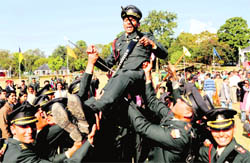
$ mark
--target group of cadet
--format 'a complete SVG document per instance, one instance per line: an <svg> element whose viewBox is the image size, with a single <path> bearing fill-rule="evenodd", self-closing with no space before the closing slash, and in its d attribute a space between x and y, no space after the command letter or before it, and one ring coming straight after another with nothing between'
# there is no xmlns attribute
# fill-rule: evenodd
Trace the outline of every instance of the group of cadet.
<svg viewBox="0 0 250 163"><path fill-rule="evenodd" d="M236 142L233 136L235 126L234 116L237 112L232 109L214 108L208 96L202 97L196 87L191 83L185 83L181 90L174 66L170 64L167 69L172 79L173 98L174 104L168 105L157 99L152 82L151 70L153 65L153 54L162 59L167 57L167 51L154 37L151 33L141 33L138 29L142 13L136 6L130 5L122 9L121 16L125 33L113 41L111 55L103 61L98 55L97 49L94 45L87 47L88 61L85 72L82 77L69 85L67 97L52 98L53 92L49 84L40 90L32 103L25 102L4 112L7 137L2 140L0 153L2 161L7 163L12 162L102 162L202 162L250 162L249 152ZM89 92L95 66L104 71L110 71L114 64L119 65L100 94L90 96ZM141 105L137 104L138 96L141 100Z"/></svg>

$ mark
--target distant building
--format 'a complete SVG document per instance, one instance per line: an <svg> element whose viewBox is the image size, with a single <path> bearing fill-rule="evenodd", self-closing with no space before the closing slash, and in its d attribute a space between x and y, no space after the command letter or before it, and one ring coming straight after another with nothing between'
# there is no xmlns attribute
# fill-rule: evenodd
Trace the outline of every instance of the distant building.
<svg viewBox="0 0 250 163"><path fill-rule="evenodd" d="M0 66L0 77L9 77L10 72L8 72L10 71L3 68Z"/></svg>
<svg viewBox="0 0 250 163"><path fill-rule="evenodd" d="M34 71L35 75L41 76L48 75L66 75L67 73L67 68L63 66L62 66L60 70L56 71L51 70L48 65L49 64L44 64L42 65L38 68L38 69Z"/></svg>

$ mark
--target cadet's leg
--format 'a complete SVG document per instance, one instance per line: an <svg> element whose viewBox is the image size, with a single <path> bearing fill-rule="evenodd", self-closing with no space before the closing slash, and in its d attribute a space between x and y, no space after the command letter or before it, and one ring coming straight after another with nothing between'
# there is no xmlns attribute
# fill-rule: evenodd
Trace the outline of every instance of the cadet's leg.
<svg viewBox="0 0 250 163"><path fill-rule="evenodd" d="M69 94L68 97L68 104L67 102L68 109L77 120L78 129L79 129L81 133L84 133L89 134L89 128L88 130L89 125L87 121L86 120L85 115L82 108L82 104L79 97L75 94Z"/></svg>
<svg viewBox="0 0 250 163"><path fill-rule="evenodd" d="M140 80L143 80L144 76L144 74L143 70L135 71L128 70L128 71L119 72L118 74L111 78L107 84L104 88L104 93L102 96L99 100L93 101L93 98L86 101L85 100L85 105L89 106L89 107L95 111L104 111L110 108L111 108L112 104L115 102L124 95L124 93L128 87L132 85Z"/></svg>
<svg viewBox="0 0 250 163"><path fill-rule="evenodd" d="M56 124L62 128L69 133L71 138L75 141L80 142L78 141L82 141L82 136L78 129L77 130L77 126L76 126L72 123L70 121L67 113L63 106L59 103L54 103L52 106L52 114Z"/></svg>

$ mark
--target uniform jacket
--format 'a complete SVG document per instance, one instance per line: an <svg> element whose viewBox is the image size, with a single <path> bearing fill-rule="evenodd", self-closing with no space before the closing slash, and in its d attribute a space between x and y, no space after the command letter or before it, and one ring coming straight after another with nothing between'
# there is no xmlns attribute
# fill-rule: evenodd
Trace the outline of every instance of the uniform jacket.
<svg viewBox="0 0 250 163"><path fill-rule="evenodd" d="M131 107L129 109L129 116L134 127L136 131L141 135L154 141L154 144L148 156L149 162L185 162L191 148L192 141L193 131L191 124L186 122L172 119L173 115L169 114L170 110L160 101L155 97L153 88L151 84L147 84L146 89L147 103L150 109L154 111L158 116L162 117L162 121L161 121L160 125L156 124L153 124L145 119L144 117L138 110Z"/></svg>
<svg viewBox="0 0 250 163"><path fill-rule="evenodd" d="M150 59L150 57L152 52L158 57L162 59L166 58L168 54L166 50L161 44L157 42L153 35L150 33L144 33L142 34L150 39L155 43L157 47L156 49L152 49L150 46L146 47L141 44L138 42L135 46L135 47L131 53L124 62L122 67L121 68L121 69L134 70L139 68L143 62L151 60ZM113 51L109 57L105 60L104 64L110 68L118 62L120 62L120 60L126 51L130 41L137 38L138 35L135 32L129 35L128 35L124 33L121 37L118 38L115 44L115 53L115 55ZM104 69L99 66L97 67L101 68L104 72L106 70Z"/></svg>
<svg viewBox="0 0 250 163"><path fill-rule="evenodd" d="M21 142L12 138L9 138L7 142L7 148L4 155L3 162L4 163L17 163L15 162L22 163L48 163L52 162L45 159L41 159L35 152L35 150L33 146L31 145L24 144ZM62 157L62 160L53 161L55 162L53 163L60 162L69 162L67 163L76 162L82 162L83 159L86 155L88 151L91 147L90 143L87 140L82 146L82 147L77 150L71 158L67 159L66 159Z"/></svg>
<svg viewBox="0 0 250 163"><path fill-rule="evenodd" d="M0 126L2 133L2 138L7 138L11 136L12 135L9 128L8 127L8 122L7 117L10 112L12 112L13 109L7 101L4 106L0 109Z"/></svg>
<svg viewBox="0 0 250 163"><path fill-rule="evenodd" d="M199 157L199 161L205 162L216 163L223 163L227 161L229 162L238 163L249 163L250 161L250 153L244 148L235 141L235 139L233 139L230 143L224 150L218 159L216 161L216 149L211 143L210 148L211 148L209 153L209 147L204 146L202 147L201 148L199 152L200 156ZM210 154L210 158L209 160L209 156ZM232 153L233 152L235 153ZM212 161L209 161L210 160Z"/></svg>
<svg viewBox="0 0 250 163"><path fill-rule="evenodd" d="M66 159L66 157L65 153L59 154L60 155L57 154L59 146L60 147L65 147L70 148L73 144L73 142L68 141L69 137L69 134L64 130L57 125L55 125L51 126L47 125L37 134L35 148L39 157L46 159L49 158L49 160L54 161L59 160Z"/></svg>

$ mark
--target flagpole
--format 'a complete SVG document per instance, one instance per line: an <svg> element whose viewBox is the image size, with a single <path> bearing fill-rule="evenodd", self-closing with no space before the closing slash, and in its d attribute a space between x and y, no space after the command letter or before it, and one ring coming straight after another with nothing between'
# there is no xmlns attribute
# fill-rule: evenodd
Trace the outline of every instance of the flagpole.
<svg viewBox="0 0 250 163"><path fill-rule="evenodd" d="M67 76L69 75L69 71L68 58L68 54L67 56Z"/></svg>
<svg viewBox="0 0 250 163"><path fill-rule="evenodd" d="M185 67L185 54L183 58L184 58L184 78L186 82L186 78Z"/></svg>
<svg viewBox="0 0 250 163"><path fill-rule="evenodd" d="M21 65L19 61L19 79L21 82Z"/></svg>
<svg viewBox="0 0 250 163"><path fill-rule="evenodd" d="M213 67L212 65L214 71L215 68L214 57L214 56L213 54Z"/></svg>

